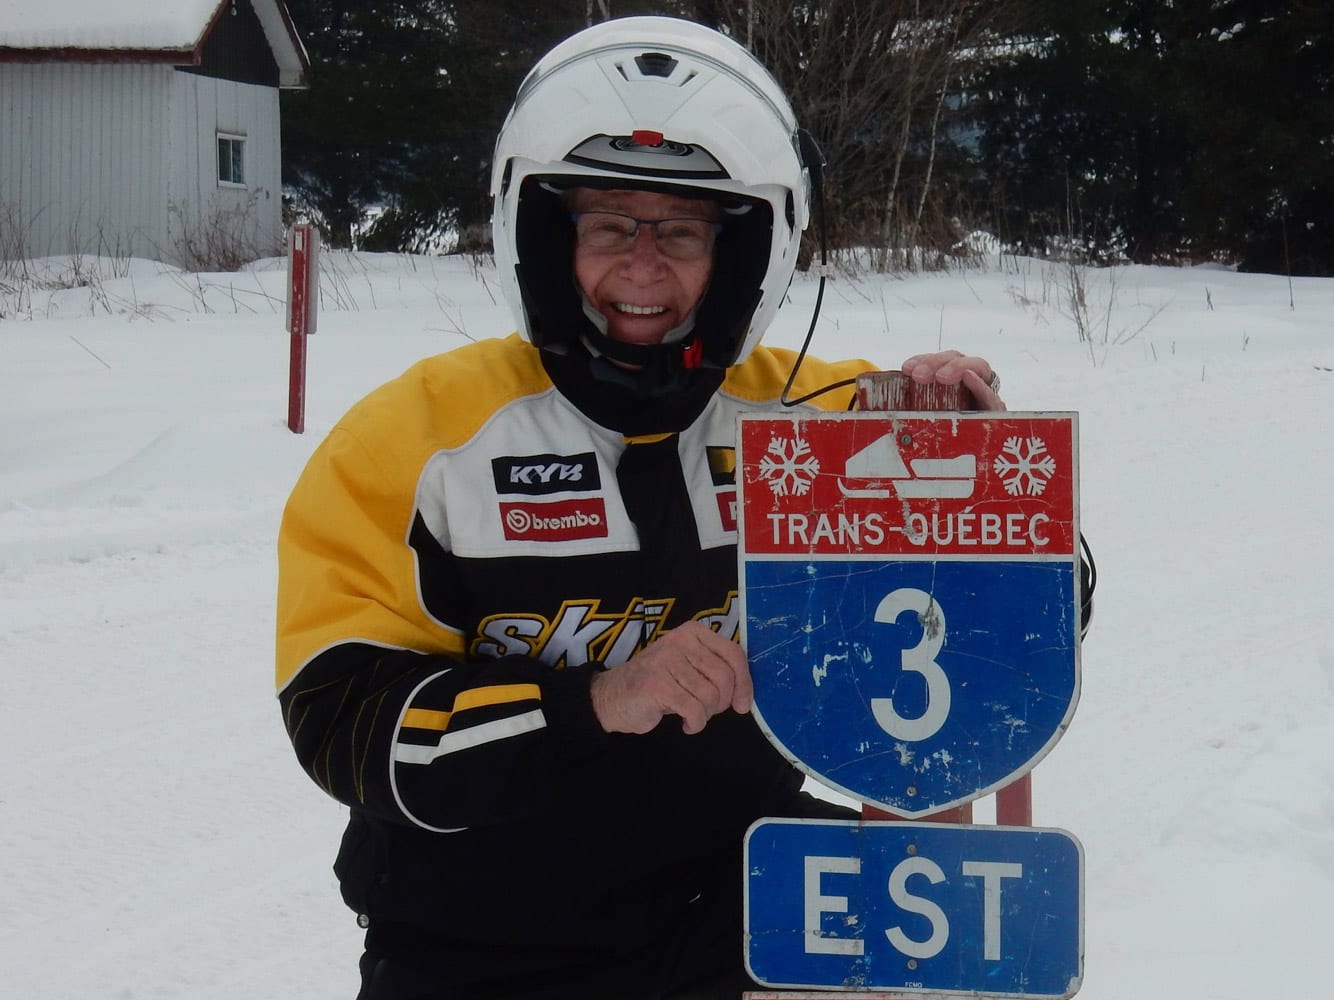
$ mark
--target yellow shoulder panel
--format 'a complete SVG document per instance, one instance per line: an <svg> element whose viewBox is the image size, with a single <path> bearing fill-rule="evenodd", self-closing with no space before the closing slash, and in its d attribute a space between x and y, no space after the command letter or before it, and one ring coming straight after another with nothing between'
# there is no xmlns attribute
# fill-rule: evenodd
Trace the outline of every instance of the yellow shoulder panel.
<svg viewBox="0 0 1334 1000"><path fill-rule="evenodd" d="M740 399L758 403L773 402L779 398L798 353L787 349L761 346L756 348L743 364L730 369L721 390ZM878 367L865 360L855 359L831 363L808 356L803 359L792 388L788 394L789 398L799 398L830 384L853 378L862 372L874 370ZM850 385L819 395L810 401L810 405L825 410L846 410L855 388Z"/></svg>
<svg viewBox="0 0 1334 1000"><path fill-rule="evenodd" d="M501 408L513 401L553 389L540 360L539 351L515 334L502 339L487 339L419 362L396 379L380 387L354 406L339 423L357 436L408 443L415 440L433 451L457 447L467 442Z"/></svg>
<svg viewBox="0 0 1334 1000"><path fill-rule="evenodd" d="M460 656L464 639L426 616L417 595L414 551L407 544L421 470L433 453L466 444L499 408L517 400L553 390L534 348L515 335L501 340L488 340L423 361L358 402L317 447L292 492L284 512L278 540L279 567L276 682L281 690L316 653L341 642L356 641Z"/></svg>

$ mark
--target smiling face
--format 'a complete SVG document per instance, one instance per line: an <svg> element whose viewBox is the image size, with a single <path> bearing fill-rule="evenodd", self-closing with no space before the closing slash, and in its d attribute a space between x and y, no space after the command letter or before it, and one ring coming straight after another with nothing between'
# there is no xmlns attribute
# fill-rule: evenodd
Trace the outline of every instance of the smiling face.
<svg viewBox="0 0 1334 1000"><path fill-rule="evenodd" d="M574 270L577 283L595 309L607 319L607 335L628 344L655 345L670 331L682 323L704 294L713 266L712 252L693 260L676 259L661 253L652 227L642 226L628 247L617 250L600 249L575 241ZM658 192L631 190L607 191L577 187L570 192L569 205L574 212L610 212L646 220L679 219L718 219L718 204L705 200L692 200Z"/></svg>

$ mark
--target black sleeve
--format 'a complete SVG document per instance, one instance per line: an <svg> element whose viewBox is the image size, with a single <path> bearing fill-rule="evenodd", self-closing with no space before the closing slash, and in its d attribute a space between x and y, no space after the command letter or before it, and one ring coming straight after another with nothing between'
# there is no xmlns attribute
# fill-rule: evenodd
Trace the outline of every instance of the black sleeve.
<svg viewBox="0 0 1334 1000"><path fill-rule="evenodd" d="M440 830L512 821L554 808L572 782L597 781L597 761L612 740L597 723L588 690L596 665L586 664L558 670L520 655L464 664L450 658L352 641L326 649L309 662L280 694L284 720L300 762L315 781L331 796L385 818Z"/></svg>

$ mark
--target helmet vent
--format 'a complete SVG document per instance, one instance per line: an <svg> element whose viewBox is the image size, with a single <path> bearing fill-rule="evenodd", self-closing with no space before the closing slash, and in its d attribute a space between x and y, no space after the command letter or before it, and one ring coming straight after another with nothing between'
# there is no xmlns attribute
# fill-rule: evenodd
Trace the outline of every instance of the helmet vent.
<svg viewBox="0 0 1334 1000"><path fill-rule="evenodd" d="M675 156L682 157L691 155L694 151L693 147L663 138L661 134L647 131L637 131L629 137L612 137L609 142L612 148L621 152L634 152Z"/></svg>
<svg viewBox="0 0 1334 1000"><path fill-rule="evenodd" d="M597 135L586 139L567 154L565 161L598 169L649 176L660 176L694 180L707 179L726 179L729 175L719 162L701 146L663 138L650 145L636 140L649 137L645 131L628 136Z"/></svg>
<svg viewBox="0 0 1334 1000"><path fill-rule="evenodd" d="M675 58L665 53L655 52L645 52L635 57L635 62L643 76L669 78L673 73L679 62Z"/></svg>

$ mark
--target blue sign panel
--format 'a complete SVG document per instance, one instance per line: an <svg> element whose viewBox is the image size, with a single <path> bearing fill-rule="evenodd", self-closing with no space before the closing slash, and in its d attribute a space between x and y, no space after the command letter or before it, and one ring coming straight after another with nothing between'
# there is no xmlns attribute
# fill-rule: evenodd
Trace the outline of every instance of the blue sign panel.
<svg viewBox="0 0 1334 1000"><path fill-rule="evenodd" d="M1079 990L1083 966L1082 847L1070 834L1060 830L935 824L762 820L753 825L746 838L746 966L753 979L772 987L918 990L1006 997L1071 997Z"/></svg>
<svg viewBox="0 0 1334 1000"><path fill-rule="evenodd" d="M747 649L751 661L757 717L776 744L809 773L859 799L907 816L923 815L976 797L1007 783L1042 757L1063 731L1078 699L1074 652L1078 629L1073 570L1069 562L825 562L749 561L743 569L747 603Z"/></svg>

